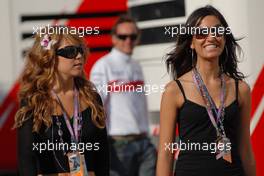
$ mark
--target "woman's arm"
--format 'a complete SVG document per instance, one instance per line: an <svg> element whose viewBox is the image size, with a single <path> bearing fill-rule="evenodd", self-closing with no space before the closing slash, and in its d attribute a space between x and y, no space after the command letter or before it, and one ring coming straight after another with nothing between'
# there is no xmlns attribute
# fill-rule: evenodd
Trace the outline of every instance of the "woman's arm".
<svg viewBox="0 0 264 176"><path fill-rule="evenodd" d="M17 129L17 134L18 154L18 163L19 175L22 176L35 176L37 175L36 158L35 154L33 150L33 135L32 131L33 123L33 119L31 118L24 122L22 126Z"/></svg>
<svg viewBox="0 0 264 176"><path fill-rule="evenodd" d="M243 166L246 176L256 176L256 173L254 156L251 145L250 140L250 118L251 104L250 87L244 82L240 81L239 84L239 97L238 97L240 108L240 116L241 118L239 132L239 150Z"/></svg>
<svg viewBox="0 0 264 176"><path fill-rule="evenodd" d="M162 96L160 114L160 136L159 141L158 156L156 174L158 176L169 176L173 174L172 169L174 158L174 156L173 151L169 150L166 146L170 145L174 142L175 136L176 119L177 113L177 101L176 103L177 96L177 92L178 88L175 82L175 81L169 83L166 87L164 92Z"/></svg>

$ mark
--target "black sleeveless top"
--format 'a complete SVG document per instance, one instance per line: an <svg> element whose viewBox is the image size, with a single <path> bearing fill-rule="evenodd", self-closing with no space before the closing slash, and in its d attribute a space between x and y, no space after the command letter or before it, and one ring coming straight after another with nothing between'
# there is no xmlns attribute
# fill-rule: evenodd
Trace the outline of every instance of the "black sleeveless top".
<svg viewBox="0 0 264 176"><path fill-rule="evenodd" d="M239 119L238 88L238 80L235 81L236 89L236 99L229 105L225 109L224 126L227 137L231 140L231 145L232 163L227 162L222 158L216 160L215 147L216 134L216 130L212 124L208 115L205 107L189 100L186 97L182 86L179 80L176 81L182 93L184 98L184 102L181 108L179 109L177 119L179 134L180 141L186 145L186 150L181 150L179 154L178 158L176 162L176 168L175 175L178 176L243 176L244 174L240 157L238 151L237 131ZM198 147L194 148L194 144L200 145L200 150ZM184 149L184 146L181 148Z"/></svg>
<svg viewBox="0 0 264 176"><path fill-rule="evenodd" d="M40 129L39 133L32 132L33 122L33 118L28 119L22 126L18 128L17 132L18 142L18 161L19 175L24 176L35 176L38 174L49 174L69 172L69 167L68 160L67 156L63 154L62 148L59 148L60 140L58 133L59 128L56 124L56 116L52 116L52 123L51 127L47 128L43 125ZM79 145L79 149L83 152L86 164L87 170L90 171L94 171L96 176L109 176L109 152L107 135L106 128L101 129L94 125L91 118L91 108L88 107L81 112L83 118L81 134L81 141ZM58 116L58 118L61 123L61 128L63 132L63 136L62 136L64 144L68 144L68 149L74 148L76 146L71 145L71 141L70 132L68 131L66 123L62 115ZM99 94L98 97L98 101L102 106L102 103ZM25 105L23 101L21 106ZM49 144L51 146L48 148Z"/></svg>

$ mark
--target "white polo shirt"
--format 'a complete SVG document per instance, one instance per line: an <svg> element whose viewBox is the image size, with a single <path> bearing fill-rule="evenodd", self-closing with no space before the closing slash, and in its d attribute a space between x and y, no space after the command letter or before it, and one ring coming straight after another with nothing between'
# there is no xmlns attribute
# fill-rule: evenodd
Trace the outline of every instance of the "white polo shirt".
<svg viewBox="0 0 264 176"><path fill-rule="evenodd" d="M103 101L104 106L106 110L107 116L107 123L108 135L121 135L138 134L146 132L149 133L148 114L146 97L145 95L143 85L144 87L144 80L142 70L139 64L128 55L114 48L111 52L100 59L96 62L91 71L90 79L95 85Z"/></svg>

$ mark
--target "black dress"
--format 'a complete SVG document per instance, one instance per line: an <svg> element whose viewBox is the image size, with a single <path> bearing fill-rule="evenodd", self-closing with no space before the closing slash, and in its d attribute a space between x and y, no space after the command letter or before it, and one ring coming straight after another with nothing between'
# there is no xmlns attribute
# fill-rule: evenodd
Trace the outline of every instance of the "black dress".
<svg viewBox="0 0 264 176"><path fill-rule="evenodd" d="M38 174L49 174L58 173L69 172L68 160L67 156L63 155L63 150L59 150L59 147L52 150L44 150L40 152L40 146L42 143L42 148L44 148L44 144L47 145L54 142L58 146L60 139L58 132L58 125L56 125L56 116L52 116L53 125L49 128L42 126L39 133L33 132L32 134L33 118L31 118L24 123L22 127L18 128L18 156L19 176L35 176ZM82 145L79 145L80 149L83 149L86 165L88 171L94 171L96 176L109 176L109 152L107 135L106 128L102 129L96 127L93 123L91 117L91 108L86 108L82 113L83 121L81 133L81 139ZM68 143L70 148L70 134L67 128L66 124L62 115L57 117L61 123L61 128L63 132L63 142Z"/></svg>
<svg viewBox="0 0 264 176"><path fill-rule="evenodd" d="M237 132L238 122L240 121L239 117L238 92L238 81L236 81L236 99L229 105L225 109L224 127L227 136L230 140L232 145L231 144L232 163L227 162L222 158L216 160L216 156L213 152L214 150L209 151L204 148L206 150L184 150L180 151L176 165L175 176L243 176L244 174L240 157L238 151ZM178 112L178 116L177 120L179 125L179 137L182 142L189 144L192 142L201 144L201 146L205 146L207 142L207 144L215 143L216 137L216 131L210 120L205 107L198 104L187 99L184 92L183 88L179 80L176 81L184 97L185 102ZM215 147L212 145L211 150Z"/></svg>

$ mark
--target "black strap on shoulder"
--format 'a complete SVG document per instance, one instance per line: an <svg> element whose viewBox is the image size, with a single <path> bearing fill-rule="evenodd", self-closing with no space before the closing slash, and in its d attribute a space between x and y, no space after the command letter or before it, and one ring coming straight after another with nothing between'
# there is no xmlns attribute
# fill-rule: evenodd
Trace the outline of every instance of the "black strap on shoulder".
<svg viewBox="0 0 264 176"><path fill-rule="evenodd" d="M185 102L186 100L186 98L184 90L182 86L182 85L178 79L175 80L179 87L183 95Z"/></svg>
<svg viewBox="0 0 264 176"><path fill-rule="evenodd" d="M236 96L236 100L238 100L239 87L238 84L239 82L236 78L235 81L235 86Z"/></svg>

